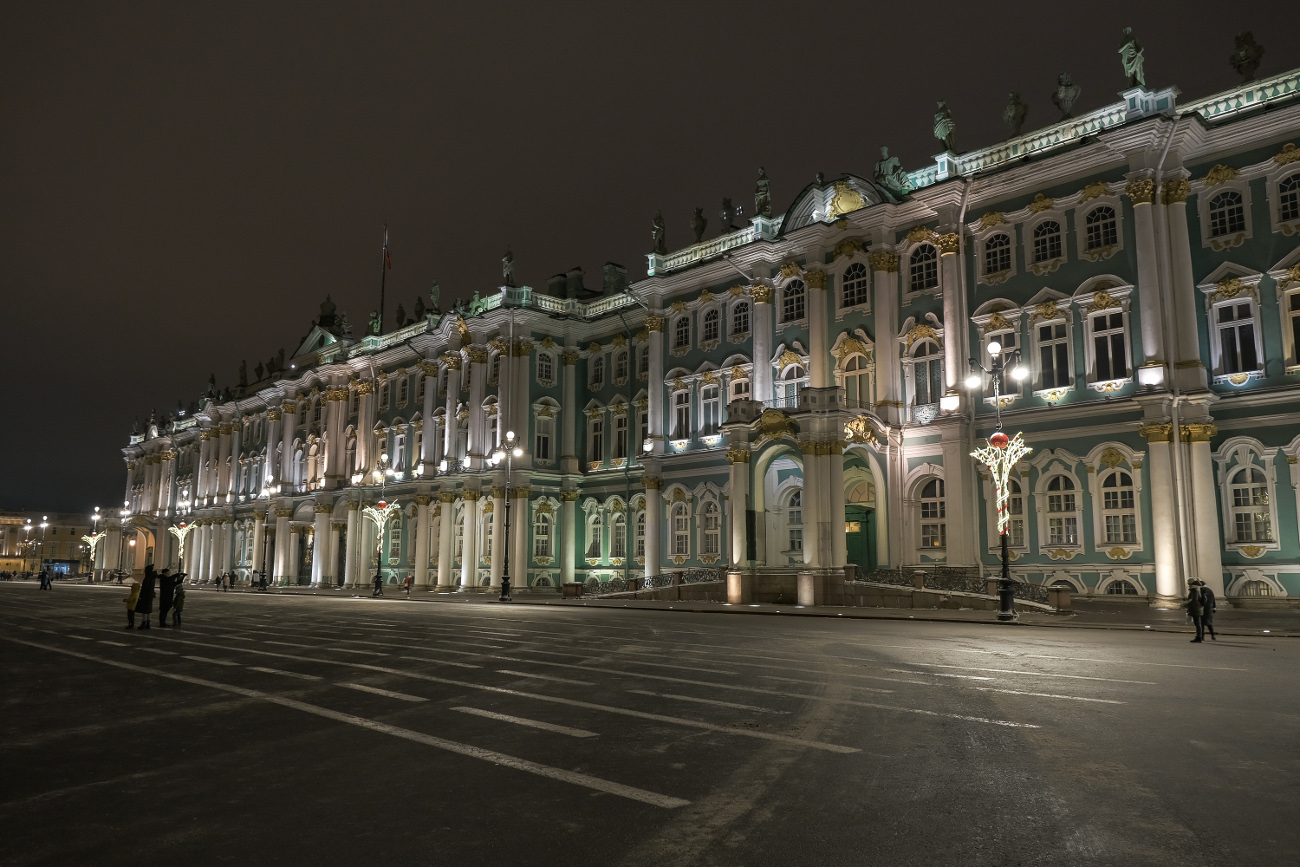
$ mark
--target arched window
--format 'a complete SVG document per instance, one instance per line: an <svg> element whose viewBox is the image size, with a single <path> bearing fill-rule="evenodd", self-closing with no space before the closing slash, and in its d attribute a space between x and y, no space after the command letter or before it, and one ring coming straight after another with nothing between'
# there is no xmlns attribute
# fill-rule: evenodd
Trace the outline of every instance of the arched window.
<svg viewBox="0 0 1300 867"><path fill-rule="evenodd" d="M1279 221L1287 221L1300 219L1300 174L1294 174L1282 180L1278 186L1279 208Z"/></svg>
<svg viewBox="0 0 1300 867"><path fill-rule="evenodd" d="M720 421L720 390L718 385L704 385L700 390L701 400L701 436L711 436L718 433Z"/></svg>
<svg viewBox="0 0 1300 867"><path fill-rule="evenodd" d="M1103 205L1094 209L1088 213L1085 220L1086 234L1086 249L1095 250L1117 244L1118 240L1117 220L1115 211L1111 206Z"/></svg>
<svg viewBox="0 0 1300 867"><path fill-rule="evenodd" d="M390 392L389 387L389 382L385 380L379 385L379 410L383 411L388 409Z"/></svg>
<svg viewBox="0 0 1300 867"><path fill-rule="evenodd" d="M844 386L848 408L859 408L868 406L870 401L870 382L866 365L866 358L860 355L854 355L846 360L844 368Z"/></svg>
<svg viewBox="0 0 1300 867"><path fill-rule="evenodd" d="M605 362L603 356L597 356L592 360L591 375L591 389L598 390L604 387L605 367Z"/></svg>
<svg viewBox="0 0 1300 867"><path fill-rule="evenodd" d="M616 512L611 525L611 557L625 559L627 555L627 524L625 515L621 512Z"/></svg>
<svg viewBox="0 0 1300 867"><path fill-rule="evenodd" d="M621 383L625 382L628 376L628 354L626 350L620 350L615 354L614 371L616 383Z"/></svg>
<svg viewBox="0 0 1300 867"><path fill-rule="evenodd" d="M589 421L589 440L588 461L593 462L603 461L604 455L603 435L604 431L604 418L598 415Z"/></svg>
<svg viewBox="0 0 1300 867"><path fill-rule="evenodd" d="M747 301L736 302L732 310L732 335L740 335L747 334L750 329L750 307Z"/></svg>
<svg viewBox="0 0 1300 867"><path fill-rule="evenodd" d="M398 405L404 405L407 403L409 394L409 377L402 375L398 381Z"/></svg>
<svg viewBox="0 0 1300 867"><path fill-rule="evenodd" d="M535 438L534 457L539 461L549 462L552 458L552 443L554 427L554 417L538 415L535 419Z"/></svg>
<svg viewBox="0 0 1300 867"><path fill-rule="evenodd" d="M313 423L318 424L322 421L322 408L323 400L319 399L313 402L312 417Z"/></svg>
<svg viewBox="0 0 1300 867"><path fill-rule="evenodd" d="M297 417L297 424L303 426L307 424L308 410L308 406L306 401L302 401L299 405Z"/></svg>
<svg viewBox="0 0 1300 867"><path fill-rule="evenodd" d="M689 509L685 503L678 503L673 506L671 513L671 525L672 531L671 548L673 556L689 556L690 550L690 526Z"/></svg>
<svg viewBox="0 0 1300 867"><path fill-rule="evenodd" d="M720 510L717 503L711 500L706 500L701 510L701 554L705 556L716 556L720 554Z"/></svg>
<svg viewBox="0 0 1300 867"><path fill-rule="evenodd" d="M1268 487L1264 474L1254 466L1238 470L1233 476L1230 485L1235 542L1272 542L1270 507Z"/></svg>
<svg viewBox="0 0 1300 867"><path fill-rule="evenodd" d="M478 524L480 539L478 547L480 558L490 561L493 553L493 526L496 517L494 508L492 511L484 511L481 519ZM488 506L493 505L488 502Z"/></svg>
<svg viewBox="0 0 1300 867"><path fill-rule="evenodd" d="M537 360L537 377L539 381L545 384L552 383L554 376L554 360L552 355L547 352L538 353Z"/></svg>
<svg viewBox="0 0 1300 867"><path fill-rule="evenodd" d="M492 354L489 376L489 381L494 383L499 382L501 363L501 352L496 352Z"/></svg>
<svg viewBox="0 0 1300 867"><path fill-rule="evenodd" d="M913 353L914 404L919 405L937 404L943 393L942 356L939 347L932 341L924 340L918 342Z"/></svg>
<svg viewBox="0 0 1300 867"><path fill-rule="evenodd" d="M912 252L909 262L909 281L910 291L917 292L938 287L938 252L935 246L928 244L922 244Z"/></svg>
<svg viewBox="0 0 1300 867"><path fill-rule="evenodd" d="M690 346L690 318L687 314L678 318L674 324L674 348L684 348Z"/></svg>
<svg viewBox="0 0 1300 867"><path fill-rule="evenodd" d="M797 405L799 392L806 376L805 370L801 364L790 364L781 372L781 384L782 396L787 406Z"/></svg>
<svg viewBox="0 0 1300 867"><path fill-rule="evenodd" d="M802 496L802 489L795 489L786 503L787 552L792 553L803 552Z"/></svg>
<svg viewBox="0 0 1300 867"><path fill-rule="evenodd" d="M751 388L750 381L745 378L733 378L730 383L729 388L730 397L728 401L741 400L750 400ZM1299 293L1296 297L1300 297Z"/></svg>
<svg viewBox="0 0 1300 867"><path fill-rule="evenodd" d="M944 480L934 477L924 484L921 490L920 509L921 548L946 548L946 505Z"/></svg>
<svg viewBox="0 0 1300 867"><path fill-rule="evenodd" d="M1209 203L1210 237L1218 237L1245 231L1245 218L1242 195L1235 191L1229 190L1220 193L1212 198Z"/></svg>
<svg viewBox="0 0 1300 867"><path fill-rule="evenodd" d="M860 263L853 263L845 270L842 280L842 307L849 307L867 303L869 296L869 279L866 267Z"/></svg>
<svg viewBox="0 0 1300 867"><path fill-rule="evenodd" d="M805 285L803 281L795 279L788 282L782 290L782 322L787 323L803 319L805 315Z"/></svg>
<svg viewBox="0 0 1300 867"><path fill-rule="evenodd" d="M613 419L613 459L617 461L626 459L628 454L628 416L625 410L622 414L614 414ZM626 410L627 404L620 405Z"/></svg>
<svg viewBox="0 0 1300 867"><path fill-rule="evenodd" d="M444 367L440 370L439 377L438 393L440 397L446 397L448 386L448 367Z"/></svg>
<svg viewBox="0 0 1300 867"><path fill-rule="evenodd" d="M1011 248L1009 235L1002 233L998 233L988 238L984 245L984 274L989 275L1011 270Z"/></svg>
<svg viewBox="0 0 1300 867"><path fill-rule="evenodd" d="M1268 583L1258 580L1246 580L1240 586L1238 592L1238 596L1265 597L1272 596L1272 588Z"/></svg>
<svg viewBox="0 0 1300 867"><path fill-rule="evenodd" d="M706 312L703 319L702 340L706 342L711 341L716 341L720 339L720 312L714 308Z"/></svg>
<svg viewBox="0 0 1300 867"><path fill-rule="evenodd" d="M1046 220L1033 229L1033 259L1034 263L1045 262L1062 257L1062 232L1060 223L1054 220Z"/></svg>
<svg viewBox="0 0 1300 867"><path fill-rule="evenodd" d="M458 561L463 560L464 545L466 518L469 507L468 502L465 507L461 509L457 518L455 526L454 559Z"/></svg>
<svg viewBox="0 0 1300 867"><path fill-rule="evenodd" d="M415 378L417 383L416 394L416 399L417 403L422 403L425 395L426 387L426 376L422 373L418 373Z"/></svg>
<svg viewBox="0 0 1300 867"><path fill-rule="evenodd" d="M1127 471L1114 470L1102 480L1102 501L1103 529L1106 543L1133 544L1137 542L1137 521L1133 480Z"/></svg>
<svg viewBox="0 0 1300 867"><path fill-rule="evenodd" d="M644 511L638 513L635 525L635 557L643 562L645 555L645 531L646 521Z"/></svg>
<svg viewBox="0 0 1300 867"><path fill-rule="evenodd" d="M1126 579L1116 579L1106 586L1105 595L1138 595L1138 591L1134 584Z"/></svg>
<svg viewBox="0 0 1300 867"><path fill-rule="evenodd" d="M1075 546L1079 545L1077 508L1078 503L1074 481L1065 475L1058 475L1050 479L1047 486L1048 519L1048 545Z"/></svg>
<svg viewBox="0 0 1300 867"><path fill-rule="evenodd" d="M691 435L690 410L690 395L688 391L680 391L673 394L673 402L674 414L673 439L678 440L689 439Z"/></svg>
<svg viewBox="0 0 1300 867"><path fill-rule="evenodd" d="M586 559L599 559L601 555L603 528L603 521L598 513L593 513L589 518L587 524L587 546L585 554Z"/></svg>

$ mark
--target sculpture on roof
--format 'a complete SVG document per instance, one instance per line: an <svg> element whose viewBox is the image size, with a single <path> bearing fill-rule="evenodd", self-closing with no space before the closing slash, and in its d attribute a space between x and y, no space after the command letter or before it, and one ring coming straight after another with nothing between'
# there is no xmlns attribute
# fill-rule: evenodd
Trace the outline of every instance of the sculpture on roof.
<svg viewBox="0 0 1300 867"><path fill-rule="evenodd" d="M339 313L337 319L337 325L338 333L343 336L351 337L352 334L347 314L345 311Z"/></svg>
<svg viewBox="0 0 1300 867"><path fill-rule="evenodd" d="M255 366L254 370L255 380L259 382L264 378L264 367L260 360Z"/></svg>
<svg viewBox="0 0 1300 867"><path fill-rule="evenodd" d="M502 258L502 272L505 286L511 288L516 288L514 272L514 257L511 249L508 245L505 253Z"/></svg>
<svg viewBox="0 0 1300 867"><path fill-rule="evenodd" d="M825 186L825 177L823 172L817 172L815 175L815 184L820 187Z"/></svg>
<svg viewBox="0 0 1300 867"><path fill-rule="evenodd" d="M903 194L909 191L911 187L911 183L898 158L890 155L887 147L881 146L881 159L876 163L873 173L874 180L882 186L897 194Z"/></svg>
<svg viewBox="0 0 1300 867"><path fill-rule="evenodd" d="M657 211L652 221L652 253L662 255L667 253L664 219L661 210Z"/></svg>
<svg viewBox="0 0 1300 867"><path fill-rule="evenodd" d="M1003 117L1004 121L1010 128L1011 137L1019 136L1028 113L1028 107L1020 98L1018 92L1011 91L1009 95L1008 102L1004 110Z"/></svg>
<svg viewBox="0 0 1300 867"><path fill-rule="evenodd" d="M414 306L414 320L417 322L424 319L426 315L426 310L423 299L422 297L417 296Z"/></svg>
<svg viewBox="0 0 1300 867"><path fill-rule="evenodd" d="M1243 82L1254 81L1255 75L1265 51L1264 47L1256 42L1251 31L1243 31L1235 36L1235 48L1229 59L1229 63L1236 72L1243 76Z"/></svg>
<svg viewBox="0 0 1300 867"><path fill-rule="evenodd" d="M1063 72L1058 77L1058 85L1052 96L1052 101L1061 113L1061 120L1067 119L1071 117L1072 108L1081 93L1081 89L1079 85L1073 83L1071 76L1068 72Z"/></svg>
<svg viewBox="0 0 1300 867"><path fill-rule="evenodd" d="M1122 41L1119 50L1124 71L1127 78L1129 87L1146 87L1143 70L1144 54L1141 43L1133 36L1131 27L1124 27L1122 34Z"/></svg>
<svg viewBox="0 0 1300 867"><path fill-rule="evenodd" d="M394 313L396 327L400 328L407 324L406 314L403 305L399 302L396 307L395 314Z"/></svg>
<svg viewBox="0 0 1300 867"><path fill-rule="evenodd" d="M210 398L215 397L217 388L216 386L215 373L209 375L208 388L204 395Z"/></svg>
<svg viewBox="0 0 1300 867"><path fill-rule="evenodd" d="M934 136L943 146L945 151L956 152L955 137L955 124L945 101L939 101L934 119Z"/></svg>
<svg viewBox="0 0 1300 867"><path fill-rule="evenodd" d="M704 217L702 207L696 207L694 215L691 221L691 226L695 239L695 243L701 243L707 224L707 218Z"/></svg>
<svg viewBox="0 0 1300 867"><path fill-rule="evenodd" d="M725 234L735 229L734 222L736 211L732 205L731 199L724 197L720 214L721 226L722 233Z"/></svg>
<svg viewBox="0 0 1300 867"><path fill-rule="evenodd" d="M473 297L468 304L468 309L471 315L477 315L483 311L484 303L480 298L479 291L476 290Z"/></svg>
<svg viewBox="0 0 1300 867"><path fill-rule="evenodd" d="M368 324L368 334L373 335L380 335L382 328L382 320L377 310L372 310Z"/></svg>
<svg viewBox="0 0 1300 867"><path fill-rule="evenodd" d="M239 367L238 382L239 386L243 387L248 385L247 370L247 361L242 359Z"/></svg>
<svg viewBox="0 0 1300 867"><path fill-rule="evenodd" d="M284 347L280 347L277 353L277 370L284 370L285 355L285 351Z"/></svg>
<svg viewBox="0 0 1300 867"><path fill-rule="evenodd" d="M428 294L429 294L430 309L436 314L441 314L440 301L441 290L438 281L434 280Z"/></svg>
<svg viewBox="0 0 1300 867"><path fill-rule="evenodd" d="M772 217L772 208L770 194L770 182L764 168L760 166L754 197L755 203L755 215L768 218Z"/></svg>

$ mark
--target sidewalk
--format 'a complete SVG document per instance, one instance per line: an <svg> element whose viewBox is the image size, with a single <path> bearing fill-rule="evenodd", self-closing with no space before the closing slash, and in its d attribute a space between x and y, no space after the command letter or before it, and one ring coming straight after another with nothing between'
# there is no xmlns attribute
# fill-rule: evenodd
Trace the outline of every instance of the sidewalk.
<svg viewBox="0 0 1300 867"><path fill-rule="evenodd" d="M565 599L554 593L527 591L514 593L512 604L652 610L707 614L758 615L974 623L1002 626L1141 630L1193 634L1194 630L1183 609L1159 609L1142 605L1075 599L1073 612L1057 616L1035 612L1021 613L1016 622L1007 625L997 621L995 612L973 610L818 607L772 604L737 605L692 601L671 602L589 598ZM1300 637L1300 610L1237 610L1220 604L1214 620L1216 631L1222 635L1285 637ZM391 603L448 603L500 605L496 592L449 592L413 591L409 599L397 586L385 585L385 595L372 601ZM368 588L326 589L298 586L269 588L266 595L372 599ZM254 589L242 585L229 591L258 595ZM189 591L203 593L222 591L208 587L190 587Z"/></svg>

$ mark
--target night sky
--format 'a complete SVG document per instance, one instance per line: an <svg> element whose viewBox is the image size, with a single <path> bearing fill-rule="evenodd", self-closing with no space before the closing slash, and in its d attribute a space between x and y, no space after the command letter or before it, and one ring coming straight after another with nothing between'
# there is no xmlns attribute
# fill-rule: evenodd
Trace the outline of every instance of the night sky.
<svg viewBox="0 0 1300 867"><path fill-rule="evenodd" d="M548 275L580 265L592 287L609 259L644 277L652 214L663 209L670 249L687 245L692 208L703 205L714 237L723 195L750 209L757 167L766 166L778 215L817 172L869 175L883 144L915 170L940 150L931 133L936 99L949 101L961 151L1006 139L1001 115L1010 89L1031 105L1026 131L1056 120L1050 100L1058 72L1069 71L1083 90L1076 115L1114 101L1125 83L1117 53L1122 26L1132 26L1144 45L1148 86L1178 85L1187 101L1232 87L1238 79L1226 62L1237 30L1252 29L1266 48L1261 77L1300 65L1300 13L1288 3L872 4L709 2L410 4L410 11L376 8L378 4L6 3L0 18L0 298L3 303L0 507L79 510L120 501L125 479L121 453L134 420L197 398L214 372L219 385L236 383L238 365L293 351L328 293L360 333L378 298L382 224L391 226L387 329L396 303L412 304L437 278L447 304L500 285L500 255L512 244L519 281L541 287Z"/></svg>

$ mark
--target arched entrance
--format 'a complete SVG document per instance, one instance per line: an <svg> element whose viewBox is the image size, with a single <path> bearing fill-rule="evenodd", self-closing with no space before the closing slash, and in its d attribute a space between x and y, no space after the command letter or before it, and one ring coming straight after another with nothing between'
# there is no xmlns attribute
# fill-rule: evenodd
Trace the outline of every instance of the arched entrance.
<svg viewBox="0 0 1300 867"><path fill-rule="evenodd" d="M861 575L876 569L878 564L876 498L875 482L871 472L863 467L852 467L845 470L845 524L847 561L857 567L857 573Z"/></svg>

